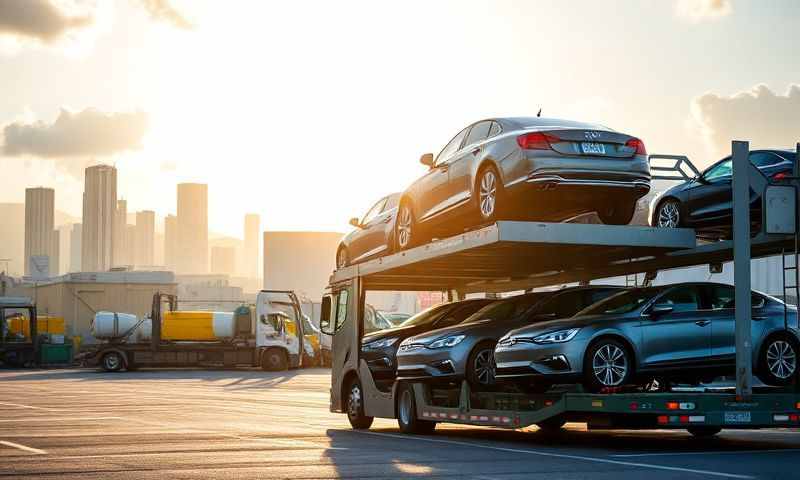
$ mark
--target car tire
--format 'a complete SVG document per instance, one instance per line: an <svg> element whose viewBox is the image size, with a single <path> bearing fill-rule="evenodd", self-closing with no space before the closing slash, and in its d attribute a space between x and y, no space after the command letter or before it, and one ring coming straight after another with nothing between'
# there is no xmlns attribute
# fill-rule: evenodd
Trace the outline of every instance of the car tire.
<svg viewBox="0 0 800 480"><path fill-rule="evenodd" d="M402 433L411 434L431 434L435 430L436 422L418 419L417 414L416 401L414 391L411 384L403 383L398 390L399 394L397 408L397 417L399 428Z"/></svg>
<svg viewBox="0 0 800 480"><path fill-rule="evenodd" d="M340 269L349 266L350 263L348 251L346 247L341 247L337 250L336 259L336 263L337 269Z"/></svg>
<svg viewBox="0 0 800 480"><path fill-rule="evenodd" d="M288 369L288 360L285 352L277 348L269 348L261 355L261 366L264 371L284 371Z"/></svg>
<svg viewBox="0 0 800 480"><path fill-rule="evenodd" d="M496 221L501 210L503 189L502 182L497 169L494 166L490 165L481 168L476 178L475 193L476 202L475 206L480 224L489 224Z"/></svg>
<svg viewBox="0 0 800 480"><path fill-rule="evenodd" d="M634 359L628 347L620 341L613 338L603 338L591 344L584 354L584 380L583 385L586 390L593 393L599 392L605 389L620 387L629 383L634 376Z"/></svg>
<svg viewBox="0 0 800 480"><path fill-rule="evenodd" d="M598 216L604 225L629 225L635 215L636 204L635 202L630 205L618 206L611 207L597 212Z"/></svg>
<svg viewBox="0 0 800 480"><path fill-rule="evenodd" d="M717 435L721 431L721 427L711 426L694 426L692 427L688 427L687 430L692 436L699 438L706 438L711 437Z"/></svg>
<svg viewBox="0 0 800 480"><path fill-rule="evenodd" d="M496 368L494 358L494 354L495 342L489 341L483 341L474 347L467 360L465 375L467 380L473 388L488 388L494 386L496 382Z"/></svg>
<svg viewBox="0 0 800 480"><path fill-rule="evenodd" d="M419 243L420 235L411 204L406 200L402 200L399 206L396 219L393 238L394 242L394 251L400 251L405 250Z"/></svg>
<svg viewBox="0 0 800 480"><path fill-rule="evenodd" d="M117 352L107 352L101 359L101 366L105 372L118 372L123 368L124 364L124 360L121 354Z"/></svg>
<svg viewBox="0 0 800 480"><path fill-rule="evenodd" d="M682 211L680 202L676 199L672 198L668 198L659 203L655 210L652 221L652 226L662 228L680 228L683 224Z"/></svg>
<svg viewBox="0 0 800 480"><path fill-rule="evenodd" d="M360 430L369 429L375 418L365 415L364 410L364 396L363 389L358 378L354 378L348 385L347 392L346 409L348 420L353 429Z"/></svg>
<svg viewBox="0 0 800 480"><path fill-rule="evenodd" d="M566 423L566 419L559 415L559 416L552 417L536 424L539 429L540 430L545 433L550 434L560 431Z"/></svg>
<svg viewBox="0 0 800 480"><path fill-rule="evenodd" d="M758 376L764 384L775 386L784 386L792 383L797 375L798 357L798 349L797 342L791 338L788 334L777 334L767 338L762 347L759 355L758 370Z"/></svg>

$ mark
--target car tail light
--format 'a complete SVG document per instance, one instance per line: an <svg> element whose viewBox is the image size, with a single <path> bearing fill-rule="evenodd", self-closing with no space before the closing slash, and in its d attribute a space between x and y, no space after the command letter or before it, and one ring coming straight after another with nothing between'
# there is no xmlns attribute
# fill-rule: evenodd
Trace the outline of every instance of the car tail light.
<svg viewBox="0 0 800 480"><path fill-rule="evenodd" d="M634 149L634 155L648 155L643 141L637 138L632 138L627 141L625 145L630 148Z"/></svg>
<svg viewBox="0 0 800 480"><path fill-rule="evenodd" d="M782 171L774 174L771 178L775 181L779 181L788 179L788 176L789 178L791 172L787 170L786 171Z"/></svg>
<svg viewBox="0 0 800 480"><path fill-rule="evenodd" d="M551 144L560 142L562 140L557 137L543 133L537 132L532 132L517 137L517 142L521 148L531 150L529 149L542 150L547 150L551 149Z"/></svg>

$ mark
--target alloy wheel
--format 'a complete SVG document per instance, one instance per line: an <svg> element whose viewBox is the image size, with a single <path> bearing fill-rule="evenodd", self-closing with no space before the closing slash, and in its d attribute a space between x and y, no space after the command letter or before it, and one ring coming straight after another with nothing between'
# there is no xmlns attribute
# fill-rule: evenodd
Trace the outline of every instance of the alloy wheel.
<svg viewBox="0 0 800 480"><path fill-rule="evenodd" d="M121 359L119 355L115 353L110 353L103 358L105 370L112 371L118 370L121 366Z"/></svg>
<svg viewBox="0 0 800 480"><path fill-rule="evenodd" d="M490 169L484 172L481 178L479 195L480 207L480 211L483 218L488 219L494 215L496 206L497 188L497 180L495 172Z"/></svg>
<svg viewBox="0 0 800 480"><path fill-rule="evenodd" d="M494 384L495 376L495 364L492 350L482 350L475 356L474 367L474 375L480 384L485 385L490 385Z"/></svg>
<svg viewBox="0 0 800 480"><path fill-rule="evenodd" d="M406 388L402 393L400 399L399 412L400 420L403 424L408 425L411 423L412 416L412 412L413 404L410 389Z"/></svg>
<svg viewBox="0 0 800 480"><path fill-rule="evenodd" d="M362 406L362 397L360 387L357 383L354 383L351 388L348 404L348 414L353 418L358 418L360 414Z"/></svg>
<svg viewBox="0 0 800 480"><path fill-rule="evenodd" d="M678 204L673 201L666 202L660 207L657 221L658 227L667 228L678 228L680 223L680 213Z"/></svg>
<svg viewBox="0 0 800 480"><path fill-rule="evenodd" d="M767 365L772 375L779 379L784 380L791 377L795 373L796 367L796 354L792 345L783 340L777 340L770 344L767 350L766 356L767 360Z"/></svg>
<svg viewBox="0 0 800 480"><path fill-rule="evenodd" d="M407 205L402 205L398 219L397 230L397 238L398 246L402 249L407 248L410 244L412 232L412 213L410 207Z"/></svg>
<svg viewBox="0 0 800 480"><path fill-rule="evenodd" d="M611 344L607 344L598 349L595 353L592 361L593 371L596 378L601 385L608 387L617 386L622 383L627 373L628 367L625 352L618 346Z"/></svg>

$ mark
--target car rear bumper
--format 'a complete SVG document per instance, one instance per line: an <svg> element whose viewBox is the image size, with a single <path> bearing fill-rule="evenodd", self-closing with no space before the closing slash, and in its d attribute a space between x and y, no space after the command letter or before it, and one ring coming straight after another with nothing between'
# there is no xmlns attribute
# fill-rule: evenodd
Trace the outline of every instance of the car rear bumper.
<svg viewBox="0 0 800 480"><path fill-rule="evenodd" d="M542 189L579 188L594 188L620 190L632 193L638 198L650 192L650 179L641 175L627 175L616 172L568 172L534 171L526 178L526 183L537 186Z"/></svg>

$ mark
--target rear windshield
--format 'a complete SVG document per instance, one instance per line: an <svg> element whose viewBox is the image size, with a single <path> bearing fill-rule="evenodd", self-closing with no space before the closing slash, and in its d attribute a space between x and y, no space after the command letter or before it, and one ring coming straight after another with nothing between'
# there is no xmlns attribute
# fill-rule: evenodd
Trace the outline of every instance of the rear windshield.
<svg viewBox="0 0 800 480"><path fill-rule="evenodd" d="M608 315L629 313L637 309L660 293L663 289L659 287L634 289L611 297L605 300L590 306L582 311L578 312L577 316L586 315Z"/></svg>
<svg viewBox="0 0 800 480"><path fill-rule="evenodd" d="M792 163L796 160L796 154L795 152L787 151L775 151L776 154L779 155L788 161Z"/></svg>
<svg viewBox="0 0 800 480"><path fill-rule="evenodd" d="M600 125L574 121L561 119L530 117L519 117L511 119L513 121L523 128L541 128L546 127L565 128L588 129L599 130L597 129L610 130L607 127Z"/></svg>
<svg viewBox="0 0 800 480"><path fill-rule="evenodd" d="M552 295L549 291L548 292L535 293L520 295L488 305L465 319L461 324L466 324L485 319L498 320L506 320L517 316L525 312L542 299Z"/></svg>

